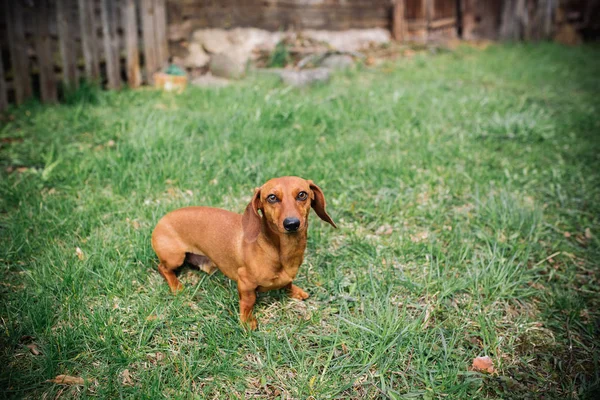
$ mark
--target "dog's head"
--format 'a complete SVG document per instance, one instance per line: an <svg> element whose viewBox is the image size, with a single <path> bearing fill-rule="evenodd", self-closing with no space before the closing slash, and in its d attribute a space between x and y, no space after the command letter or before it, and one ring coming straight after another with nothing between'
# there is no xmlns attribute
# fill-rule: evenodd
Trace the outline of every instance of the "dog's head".
<svg viewBox="0 0 600 400"><path fill-rule="evenodd" d="M337 229L337 227L326 211L326 202L322 190L310 180L306 180L298 177L288 176L269 180L261 187L256 189L252 199L246 208L243 219L244 234L247 240L254 241L260 232L261 218L258 212L260 209L269 229L282 234L294 234L306 231L308 222L308 216L311 206L323 221L327 222Z"/></svg>

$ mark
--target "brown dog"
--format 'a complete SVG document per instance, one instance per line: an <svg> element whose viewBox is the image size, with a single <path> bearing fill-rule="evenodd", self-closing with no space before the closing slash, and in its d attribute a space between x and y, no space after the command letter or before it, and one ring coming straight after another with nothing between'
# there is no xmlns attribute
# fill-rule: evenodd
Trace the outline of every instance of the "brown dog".
<svg viewBox="0 0 600 400"><path fill-rule="evenodd" d="M325 210L326 202L321 189L310 180L289 176L269 180L262 187L257 188L243 215L216 208L202 207L189 207L176 210L164 216L158 223L152 234L152 246L160 261L158 269L169 285L172 291L177 293L182 287L174 271L186 261L209 273L217 267L228 277L237 282L240 301L240 320L256 330L257 324L252 312L256 299L256 291L266 291L285 287L292 298L303 300L310 296L292 283L303 260L307 239L308 216L311 206L321 219L337 227ZM257 212L262 210L262 218Z"/></svg>

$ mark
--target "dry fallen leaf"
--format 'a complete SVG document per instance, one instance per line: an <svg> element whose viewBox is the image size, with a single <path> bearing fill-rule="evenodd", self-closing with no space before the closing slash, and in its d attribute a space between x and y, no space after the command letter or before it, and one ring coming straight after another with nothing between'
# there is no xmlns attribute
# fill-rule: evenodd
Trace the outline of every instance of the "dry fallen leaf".
<svg viewBox="0 0 600 400"><path fill-rule="evenodd" d="M161 362L164 358L165 357L163 353L159 352L155 352L157 353L150 353L146 355L146 357L151 363L155 365Z"/></svg>
<svg viewBox="0 0 600 400"><path fill-rule="evenodd" d="M376 230L375 234L378 235L389 235L393 233L393 228L389 225L386 224L381 226Z"/></svg>
<svg viewBox="0 0 600 400"><path fill-rule="evenodd" d="M585 238L587 239L591 239L592 237L592 236L590 228L586 228L585 231Z"/></svg>
<svg viewBox="0 0 600 400"><path fill-rule="evenodd" d="M20 341L21 343L28 342L34 339L34 337L30 335L23 335L22 337L21 335Z"/></svg>
<svg viewBox="0 0 600 400"><path fill-rule="evenodd" d="M79 259L80 260L84 260L85 257L83 251L78 247L76 247L76 254Z"/></svg>
<svg viewBox="0 0 600 400"><path fill-rule="evenodd" d="M133 381L131 377L130 373L128 369L126 369L121 373L122 379L122 384L125 386L131 386L133 385Z"/></svg>
<svg viewBox="0 0 600 400"><path fill-rule="evenodd" d="M84 379L80 377L76 377L67 375L57 375L56 378L48 380L45 382L50 382L58 384L71 385L84 385L85 383Z"/></svg>
<svg viewBox="0 0 600 400"><path fill-rule="evenodd" d="M30 351L33 355L39 355L40 353L40 352L36 344L34 343L33 343L26 345L27 349L28 347Z"/></svg>
<svg viewBox="0 0 600 400"><path fill-rule="evenodd" d="M483 372L492 373L495 371L492 360L489 356L486 356L482 357L476 357L473 361L472 366L473 370Z"/></svg>
<svg viewBox="0 0 600 400"><path fill-rule="evenodd" d="M422 232L417 233L414 235L410 235L410 237L412 242L417 243L427 239L429 236L428 232L424 231Z"/></svg>

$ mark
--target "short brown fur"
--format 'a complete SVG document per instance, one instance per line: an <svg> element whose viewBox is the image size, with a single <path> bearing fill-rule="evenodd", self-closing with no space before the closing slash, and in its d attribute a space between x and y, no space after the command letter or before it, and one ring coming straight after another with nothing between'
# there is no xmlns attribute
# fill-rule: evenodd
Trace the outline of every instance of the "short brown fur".
<svg viewBox="0 0 600 400"><path fill-rule="evenodd" d="M289 176L272 179L256 190L243 215L216 208L204 207L188 207L176 210L166 215L159 221L152 234L152 246L159 259L158 269L174 293L181 290L182 286L174 272L186 261L209 273L217 268L237 283L240 302L240 319L252 329L256 329L257 323L252 313L256 298L256 291L265 291L286 288L292 298L303 300L309 297L306 292L292 283L303 260L307 239L308 216L311 206L320 218L337 227L325 210L326 202L321 189L311 181L296 177ZM287 231L284 225L286 218L299 220L299 227L293 232Z"/></svg>

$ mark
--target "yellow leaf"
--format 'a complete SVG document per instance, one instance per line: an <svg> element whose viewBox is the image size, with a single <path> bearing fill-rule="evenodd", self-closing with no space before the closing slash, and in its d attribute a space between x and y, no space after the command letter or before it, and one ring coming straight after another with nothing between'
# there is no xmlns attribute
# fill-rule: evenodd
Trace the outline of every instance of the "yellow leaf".
<svg viewBox="0 0 600 400"><path fill-rule="evenodd" d="M27 349L28 347L30 351L33 355L39 355L40 353L40 352L36 344L34 343L33 343L26 345Z"/></svg>
<svg viewBox="0 0 600 400"><path fill-rule="evenodd" d="M121 374L122 380L122 384L125 386L131 386L133 385L133 381L131 377L130 373L128 369L125 369Z"/></svg>
<svg viewBox="0 0 600 400"><path fill-rule="evenodd" d="M485 356L483 357L476 357L473 361L473 362L472 366L473 370L483 372L492 373L495 371L492 360L489 356Z"/></svg>
<svg viewBox="0 0 600 400"><path fill-rule="evenodd" d="M84 379L80 377L76 377L67 375L59 375L55 378L50 380L45 381L48 382L66 385L84 385L85 383Z"/></svg>

